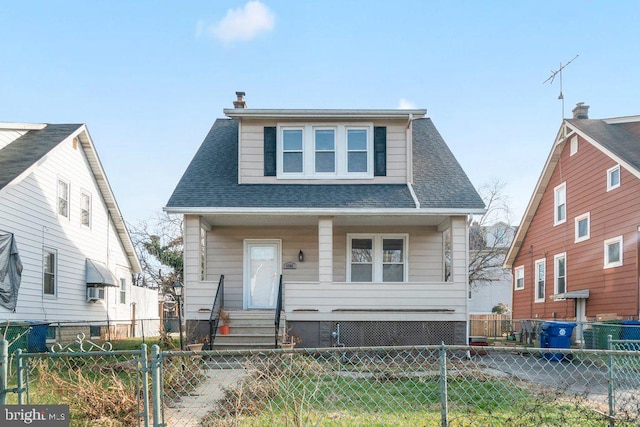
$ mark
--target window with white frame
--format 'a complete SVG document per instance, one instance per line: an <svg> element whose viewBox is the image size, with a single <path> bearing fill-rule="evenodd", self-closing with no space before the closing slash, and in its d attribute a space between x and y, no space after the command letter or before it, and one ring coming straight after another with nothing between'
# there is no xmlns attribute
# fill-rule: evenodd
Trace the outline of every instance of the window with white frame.
<svg viewBox="0 0 640 427"><path fill-rule="evenodd" d="M535 302L543 302L545 298L545 286L546 264L545 259L535 260Z"/></svg>
<svg viewBox="0 0 640 427"><path fill-rule="evenodd" d="M610 191L619 187L621 183L620 182L620 165L617 165L607 170L607 191Z"/></svg>
<svg viewBox="0 0 640 427"><path fill-rule="evenodd" d="M520 290L524 289L524 266L519 266L514 269L514 289L516 290Z"/></svg>
<svg viewBox="0 0 640 427"><path fill-rule="evenodd" d="M554 189L554 225L558 225L566 222L566 183L562 183Z"/></svg>
<svg viewBox="0 0 640 427"><path fill-rule="evenodd" d="M322 125L308 124L297 126L278 125L278 132L277 147L278 151L277 174L278 178L303 179L362 178L373 178L373 127L371 123L361 124L351 124Z"/></svg>
<svg viewBox="0 0 640 427"><path fill-rule="evenodd" d="M43 295L56 296L57 274L57 251L53 249L44 248L43 253Z"/></svg>
<svg viewBox="0 0 640 427"><path fill-rule="evenodd" d="M575 155L578 151L578 138L577 136L573 136L570 142L570 156L571 156Z"/></svg>
<svg viewBox="0 0 640 427"><path fill-rule="evenodd" d="M91 225L91 194L87 192L82 190L80 199L81 219L81 225L88 227L92 226Z"/></svg>
<svg viewBox="0 0 640 427"><path fill-rule="evenodd" d="M407 236L384 234L377 235L349 234L348 239L348 282L402 282L407 280Z"/></svg>
<svg viewBox="0 0 640 427"><path fill-rule="evenodd" d="M58 214L67 218L69 218L69 184L66 180L59 178L57 188L58 210Z"/></svg>
<svg viewBox="0 0 640 427"><path fill-rule="evenodd" d="M554 294L561 294L567 292L566 271L566 253L554 255Z"/></svg>
<svg viewBox="0 0 640 427"><path fill-rule="evenodd" d="M122 304L126 304L126 290L127 288L126 283L126 279L122 278L120 278L119 297L119 303Z"/></svg>
<svg viewBox="0 0 640 427"><path fill-rule="evenodd" d="M575 243L581 242L585 240L589 240L591 233L591 215L589 211L587 213L580 215L575 218Z"/></svg>
<svg viewBox="0 0 640 427"><path fill-rule="evenodd" d="M621 266L623 265L623 236L618 236L604 241L604 268L611 268Z"/></svg>

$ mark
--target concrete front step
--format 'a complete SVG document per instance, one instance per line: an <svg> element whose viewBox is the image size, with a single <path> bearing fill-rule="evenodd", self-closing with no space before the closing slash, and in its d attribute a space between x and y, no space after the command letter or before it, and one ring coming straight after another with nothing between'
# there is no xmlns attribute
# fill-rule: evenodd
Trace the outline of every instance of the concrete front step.
<svg viewBox="0 0 640 427"><path fill-rule="evenodd" d="M214 349L218 350L231 349L266 349L273 348L275 339L274 334L274 311L228 311L229 317L229 334L223 335L218 332L214 342ZM284 333L285 329L285 322L284 317L281 317L281 321L280 334Z"/></svg>

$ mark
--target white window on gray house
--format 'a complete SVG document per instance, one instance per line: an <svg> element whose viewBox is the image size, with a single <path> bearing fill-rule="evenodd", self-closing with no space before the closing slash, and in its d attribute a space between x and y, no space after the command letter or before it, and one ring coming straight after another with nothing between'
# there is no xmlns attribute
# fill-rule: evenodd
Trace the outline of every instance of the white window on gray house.
<svg viewBox="0 0 640 427"><path fill-rule="evenodd" d="M62 179L58 179L57 193L58 205L58 214L65 217L69 218L69 183Z"/></svg>
<svg viewBox="0 0 640 427"><path fill-rule="evenodd" d="M80 198L81 216L81 225L88 227L91 227L91 195L87 192L83 191Z"/></svg>
<svg viewBox="0 0 640 427"><path fill-rule="evenodd" d="M361 172L366 173L368 170L368 154L367 133L367 129L347 129L347 164L348 162L347 172Z"/></svg>
<svg viewBox="0 0 640 427"><path fill-rule="evenodd" d="M623 265L623 236L618 236L604 241L604 268L611 268L621 266Z"/></svg>
<svg viewBox="0 0 640 427"><path fill-rule="evenodd" d="M583 241L588 240L590 236L590 213L588 212L575 218L575 242L577 243Z"/></svg>
<svg viewBox="0 0 640 427"><path fill-rule="evenodd" d="M519 266L514 269L514 288L515 290L519 290L524 289L524 266Z"/></svg>
<svg viewBox="0 0 640 427"><path fill-rule="evenodd" d="M620 187L621 182L620 181L620 165L617 165L607 170L607 192Z"/></svg>
<svg viewBox="0 0 640 427"><path fill-rule="evenodd" d="M349 253L348 272L349 282L403 282L407 280L407 255L406 247L407 237L403 235L348 235Z"/></svg>
<svg viewBox="0 0 640 427"><path fill-rule="evenodd" d="M334 173L336 170L336 152L335 129L328 129L316 128L314 134L315 158L315 173Z"/></svg>
<svg viewBox="0 0 640 427"><path fill-rule="evenodd" d="M303 129L285 129L282 134L283 170L284 173L303 173Z"/></svg>
<svg viewBox="0 0 640 427"><path fill-rule="evenodd" d="M536 285L535 290L535 302L543 302L545 298L545 284L546 266L545 259L535 260L535 281Z"/></svg>
<svg viewBox="0 0 640 427"><path fill-rule="evenodd" d="M558 225L566 222L566 183L562 183L554 189L554 225Z"/></svg>
<svg viewBox="0 0 640 427"><path fill-rule="evenodd" d="M44 295L54 296L56 295L57 269L57 251L52 249L44 248L43 253L43 291Z"/></svg>
<svg viewBox="0 0 640 427"><path fill-rule="evenodd" d="M126 291L127 287L126 283L126 279L122 278L120 278L119 297L119 303L122 304L126 304Z"/></svg>
<svg viewBox="0 0 640 427"><path fill-rule="evenodd" d="M561 294L567 292L566 273L566 253L554 255L554 294Z"/></svg>
<svg viewBox="0 0 640 427"><path fill-rule="evenodd" d="M307 124L296 126L290 126L286 124L278 125L276 174L279 179L341 179L350 178L361 179L374 178L374 128L372 123L360 123L343 124L339 123L334 125ZM386 132L381 143L386 144Z"/></svg>

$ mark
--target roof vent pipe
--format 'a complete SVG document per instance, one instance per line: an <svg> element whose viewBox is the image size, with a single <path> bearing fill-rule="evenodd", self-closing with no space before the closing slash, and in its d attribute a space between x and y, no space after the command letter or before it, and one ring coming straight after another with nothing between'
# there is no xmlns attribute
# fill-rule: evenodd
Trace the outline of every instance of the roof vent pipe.
<svg viewBox="0 0 640 427"><path fill-rule="evenodd" d="M589 119L588 115L589 105L585 105L584 102L578 102L572 111L573 113L573 118L576 119Z"/></svg>
<svg viewBox="0 0 640 427"><path fill-rule="evenodd" d="M237 96L237 100L233 102L234 108L237 109L245 109L246 107L246 103L244 99L245 93L246 92L237 91L239 92L235 92Z"/></svg>

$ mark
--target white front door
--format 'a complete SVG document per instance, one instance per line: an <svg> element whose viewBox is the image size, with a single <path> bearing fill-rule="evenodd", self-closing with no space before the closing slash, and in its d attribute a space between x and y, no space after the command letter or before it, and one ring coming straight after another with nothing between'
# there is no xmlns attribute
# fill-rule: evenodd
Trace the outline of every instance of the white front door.
<svg viewBox="0 0 640 427"><path fill-rule="evenodd" d="M245 240L244 245L244 305L245 309L275 309L276 303L280 272L281 244L280 240Z"/></svg>

